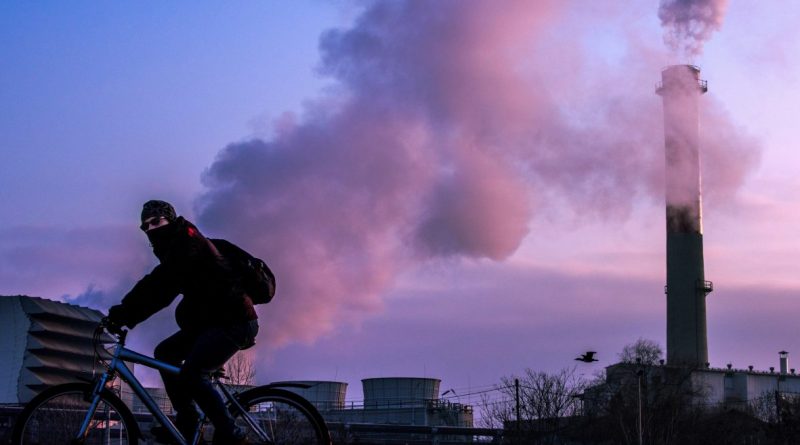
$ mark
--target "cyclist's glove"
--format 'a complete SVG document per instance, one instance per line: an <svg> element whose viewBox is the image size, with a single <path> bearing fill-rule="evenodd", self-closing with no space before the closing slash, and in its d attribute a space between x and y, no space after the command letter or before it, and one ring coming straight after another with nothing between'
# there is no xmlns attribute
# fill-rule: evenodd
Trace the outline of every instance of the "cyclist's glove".
<svg viewBox="0 0 800 445"><path fill-rule="evenodd" d="M101 325L105 327L108 332L117 335L121 335L123 332L123 326L111 317L104 317L101 321Z"/></svg>

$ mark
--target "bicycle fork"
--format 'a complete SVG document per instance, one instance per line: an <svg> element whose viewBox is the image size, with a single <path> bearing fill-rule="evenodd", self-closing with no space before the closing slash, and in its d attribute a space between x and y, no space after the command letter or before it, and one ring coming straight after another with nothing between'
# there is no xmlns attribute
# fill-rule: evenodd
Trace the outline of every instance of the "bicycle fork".
<svg viewBox="0 0 800 445"><path fill-rule="evenodd" d="M75 437L72 441L73 444L83 444L85 441L88 434L90 425L101 399L101 393L105 387L109 377L108 373L103 373L96 383L91 393L85 395L87 401L91 401L85 417L81 424L81 426Z"/></svg>

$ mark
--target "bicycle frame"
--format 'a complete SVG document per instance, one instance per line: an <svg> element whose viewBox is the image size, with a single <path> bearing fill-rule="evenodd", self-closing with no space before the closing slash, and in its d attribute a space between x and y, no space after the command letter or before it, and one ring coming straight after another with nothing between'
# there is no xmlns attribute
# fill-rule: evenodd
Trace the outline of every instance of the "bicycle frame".
<svg viewBox="0 0 800 445"><path fill-rule="evenodd" d="M123 336L114 348L108 370L102 373L97 380L93 393L89 409L76 438L80 440L86 435L90 422L99 403L102 391L115 374L130 386L131 390L140 398L148 410L170 433L180 445L190 445L164 413L159 409L157 404L126 365L125 361L140 364L153 369L178 375L179 368L138 353L124 347L124 338Z"/></svg>
<svg viewBox="0 0 800 445"><path fill-rule="evenodd" d="M91 419L94 415L101 398L101 394L107 383L116 375L130 386L131 390L141 399L147 409L180 445L191 445L197 442L199 432L198 428L193 438L184 438L167 416L141 384L124 362L129 362L139 364L163 372L176 375L180 373L180 368L133 351L124 347L125 333L120 336L114 348L109 365L109 369L102 373L99 377L94 388L89 409L76 438L79 441L86 436ZM230 392L218 380L214 383L219 387L227 400L231 403L241 412L246 423L264 440L269 440L269 435L258 426Z"/></svg>

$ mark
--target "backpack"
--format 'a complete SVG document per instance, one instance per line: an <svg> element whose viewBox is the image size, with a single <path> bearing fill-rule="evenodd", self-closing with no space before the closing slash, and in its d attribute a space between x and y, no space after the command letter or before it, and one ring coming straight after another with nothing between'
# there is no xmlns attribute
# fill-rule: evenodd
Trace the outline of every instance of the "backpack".
<svg viewBox="0 0 800 445"><path fill-rule="evenodd" d="M264 261L253 256L238 246L224 239L209 239L224 258L228 260L235 272L238 273L244 290L252 300L254 304L262 304L269 303L275 295L276 283L274 275Z"/></svg>

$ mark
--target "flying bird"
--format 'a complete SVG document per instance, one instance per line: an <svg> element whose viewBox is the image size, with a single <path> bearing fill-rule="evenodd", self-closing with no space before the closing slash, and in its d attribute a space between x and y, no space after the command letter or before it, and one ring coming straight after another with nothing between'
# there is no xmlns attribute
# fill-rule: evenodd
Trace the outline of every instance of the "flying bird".
<svg viewBox="0 0 800 445"><path fill-rule="evenodd" d="M593 357L596 353L596 351L587 351L587 352L579 357L575 358L575 360L580 361L587 363L595 362L599 360Z"/></svg>

